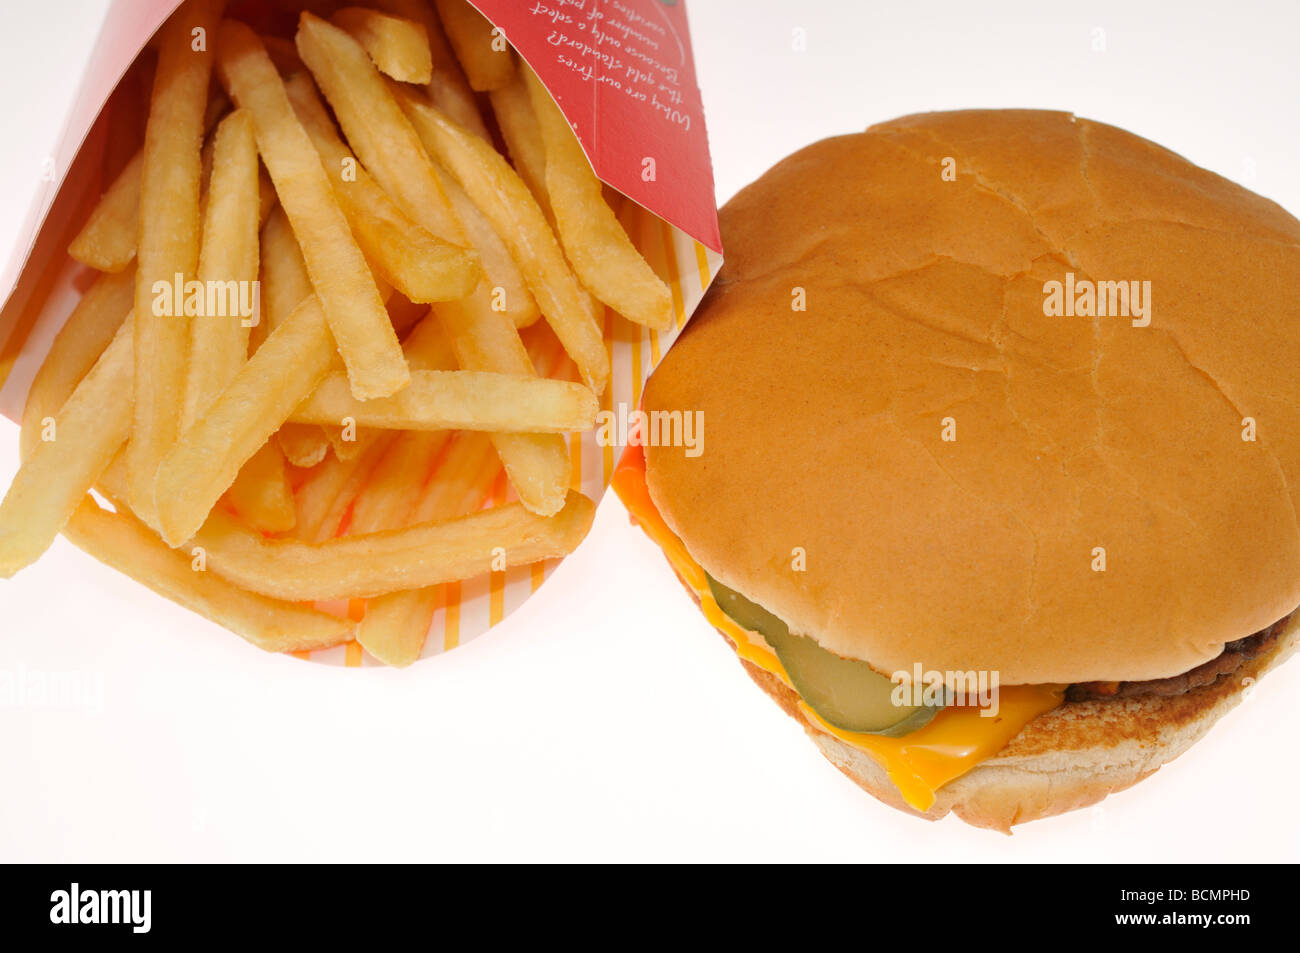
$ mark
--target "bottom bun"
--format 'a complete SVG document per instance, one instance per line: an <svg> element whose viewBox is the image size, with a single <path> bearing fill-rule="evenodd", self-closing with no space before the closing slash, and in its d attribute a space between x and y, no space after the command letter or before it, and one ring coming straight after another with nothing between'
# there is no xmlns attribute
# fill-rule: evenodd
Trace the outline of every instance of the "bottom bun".
<svg viewBox="0 0 1300 953"><path fill-rule="evenodd" d="M1011 833L1013 825L1086 807L1147 777L1189 748L1223 715L1237 705L1259 678L1294 652L1300 639L1300 612L1268 651L1243 663L1235 672L1179 696L1154 696L1066 703L1034 719L997 755L940 788L930 809L922 813L908 805L875 759L810 723L797 706L798 695L778 678L741 658L747 672L785 711L801 723L823 753L844 774L883 803L933 821L952 813L975 826Z"/></svg>

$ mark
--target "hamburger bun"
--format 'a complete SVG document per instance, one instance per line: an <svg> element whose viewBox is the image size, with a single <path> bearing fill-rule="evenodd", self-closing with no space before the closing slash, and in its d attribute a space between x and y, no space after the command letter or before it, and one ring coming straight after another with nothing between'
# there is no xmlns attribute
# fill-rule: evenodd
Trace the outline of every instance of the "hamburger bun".
<svg viewBox="0 0 1300 953"><path fill-rule="evenodd" d="M728 259L711 292L646 387L645 410L699 410L706 425L703 453L694 458L671 446L646 447L646 485L665 522L709 573L829 650L882 671L995 670L1003 685L1157 680L1191 670L1300 605L1300 297L1300 223L1275 204L1124 130L1054 111L994 110L915 115L814 144L790 156L732 199L720 214ZM943 788L927 817L955 812L975 824L997 828L1090 803L1147 775L1191 744L1241 696L1240 679L1226 678L1178 697L1071 702L1034 720L1001 754ZM1053 281L1064 287L1136 281L1128 309L1102 315L1047 313ZM807 725L827 757L881 800L903 803L882 770L864 754ZM1294 647L1294 623L1266 655L1249 662L1261 673ZM793 691L750 665L758 682L795 715Z"/></svg>
<svg viewBox="0 0 1300 953"><path fill-rule="evenodd" d="M1262 675L1294 653L1300 640L1300 623L1293 619L1270 652L1244 664L1235 674L1175 697L1156 696L1066 704L1033 720L997 755L941 788L931 808L921 813L907 804L879 764L871 757L809 722L797 708L795 693L775 677L742 658L746 671L785 711L800 722L821 751L844 775L883 803L929 820L938 820L951 812L971 825L1011 834L1011 826L1094 805L1109 795L1130 787L1184 752L1251 691Z"/></svg>

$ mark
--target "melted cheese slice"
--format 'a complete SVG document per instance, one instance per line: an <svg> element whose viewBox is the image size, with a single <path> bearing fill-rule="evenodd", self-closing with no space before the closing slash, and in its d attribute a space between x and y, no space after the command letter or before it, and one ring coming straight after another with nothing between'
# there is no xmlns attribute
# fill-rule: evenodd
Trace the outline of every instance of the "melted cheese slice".
<svg viewBox="0 0 1300 953"><path fill-rule="evenodd" d="M874 734L845 731L827 723L801 699L798 706L810 724L870 756L883 768L909 805L923 813L933 805L938 789L1000 751L1030 720L1060 705L1064 687L1056 685L1001 686L998 716L985 719L974 707L945 707L926 725L902 737L892 738ZM629 447L613 477L612 486L647 535L662 548L677 573L695 593L708 620L730 639L738 655L794 688L778 657L759 634L745 630L723 612L713 598L704 569L692 558L679 537L668 527L652 502L646 485L644 453L640 447Z"/></svg>

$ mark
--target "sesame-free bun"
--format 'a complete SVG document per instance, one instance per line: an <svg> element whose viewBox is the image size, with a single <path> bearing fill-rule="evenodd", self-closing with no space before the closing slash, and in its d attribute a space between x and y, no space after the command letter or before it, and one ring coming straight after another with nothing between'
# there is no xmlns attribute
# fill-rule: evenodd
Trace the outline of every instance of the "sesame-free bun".
<svg viewBox="0 0 1300 953"><path fill-rule="evenodd" d="M830 650L885 671L996 670L1003 684L1155 679L1181 673L1219 654L1225 643L1263 629L1300 605L1300 223L1274 204L1128 132L1063 113L1015 110L914 115L812 145L785 159L729 202L720 216L728 258L715 286L646 387L646 410L703 411L703 452L695 457L671 446L647 447L647 487L664 519L703 568ZM980 782L1024 789L1024 816L1042 813L1031 790L1052 756L1079 761L1079 798L1102 774L1111 788L1133 782L1205 728L1195 719L1142 757L1072 748L1011 760L1019 745L940 792L954 810L981 818ZM1045 284L1075 280L1150 282L1150 327L1135 327L1130 316L1047 316ZM873 764L823 741L833 760L874 791ZM1087 702L1037 720L1075 719ZM991 827L1012 822L991 811Z"/></svg>

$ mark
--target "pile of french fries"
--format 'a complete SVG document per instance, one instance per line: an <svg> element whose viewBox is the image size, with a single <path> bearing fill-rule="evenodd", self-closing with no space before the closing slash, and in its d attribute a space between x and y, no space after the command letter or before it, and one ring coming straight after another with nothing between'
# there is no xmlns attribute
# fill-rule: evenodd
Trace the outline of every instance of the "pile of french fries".
<svg viewBox="0 0 1300 953"><path fill-rule="evenodd" d="M22 422L22 465L0 508L0 576L8 577L38 559L60 533L97 559L270 651L307 651L355 640L379 661L402 666L419 658L445 583L569 554L589 530L595 506L572 486L566 437L591 428L610 374L604 309L651 328L672 327L672 296L624 232L567 121L529 68L466 0L376 0L365 6L307 3L291 36L268 33L227 15L221 0L188 0L163 26L136 66L153 71L142 145L109 186L68 252L98 273L58 336L32 386ZM253 309L222 307L251 287Z"/></svg>

